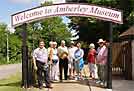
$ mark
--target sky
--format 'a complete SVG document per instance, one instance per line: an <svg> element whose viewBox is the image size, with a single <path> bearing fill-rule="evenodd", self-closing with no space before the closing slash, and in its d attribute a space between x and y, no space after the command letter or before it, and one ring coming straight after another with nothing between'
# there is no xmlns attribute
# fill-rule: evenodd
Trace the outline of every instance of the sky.
<svg viewBox="0 0 134 91"><path fill-rule="evenodd" d="M1 0L0 3L0 22L3 22L9 25L11 25L11 15L21 11L29 9L35 7L39 6L41 2L46 1L53 1L55 3L63 3L66 1L64 0ZM64 21L62 22L66 23L70 22L66 17L62 17Z"/></svg>

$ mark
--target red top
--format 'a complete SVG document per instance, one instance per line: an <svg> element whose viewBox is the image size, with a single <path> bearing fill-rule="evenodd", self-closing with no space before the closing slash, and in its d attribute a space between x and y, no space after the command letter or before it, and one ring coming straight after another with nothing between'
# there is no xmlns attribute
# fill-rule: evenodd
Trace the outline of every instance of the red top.
<svg viewBox="0 0 134 91"><path fill-rule="evenodd" d="M95 49L91 49L90 51L89 49L88 58L88 62L91 63L95 63L96 50Z"/></svg>

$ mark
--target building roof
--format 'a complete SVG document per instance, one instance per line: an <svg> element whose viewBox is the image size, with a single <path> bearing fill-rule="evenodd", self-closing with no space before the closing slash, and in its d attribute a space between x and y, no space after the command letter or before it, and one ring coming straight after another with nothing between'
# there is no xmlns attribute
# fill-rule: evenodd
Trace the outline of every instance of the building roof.
<svg viewBox="0 0 134 91"><path fill-rule="evenodd" d="M120 35L119 37L132 36L134 36L134 25Z"/></svg>

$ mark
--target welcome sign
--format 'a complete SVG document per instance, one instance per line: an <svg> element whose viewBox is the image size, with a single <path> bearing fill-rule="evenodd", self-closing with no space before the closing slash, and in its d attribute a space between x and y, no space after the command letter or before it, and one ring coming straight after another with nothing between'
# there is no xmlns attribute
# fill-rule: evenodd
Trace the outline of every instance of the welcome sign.
<svg viewBox="0 0 134 91"><path fill-rule="evenodd" d="M64 3L64 4L53 5L49 6L39 7L31 9L17 13L12 15L11 18L12 22L12 26L16 26L24 23L31 22L37 20L39 20L46 17L64 16L77 16L94 17L102 20L109 21L121 24L123 23L122 18L122 12L120 11L118 11L106 8L93 5L76 4L68 4Z"/></svg>

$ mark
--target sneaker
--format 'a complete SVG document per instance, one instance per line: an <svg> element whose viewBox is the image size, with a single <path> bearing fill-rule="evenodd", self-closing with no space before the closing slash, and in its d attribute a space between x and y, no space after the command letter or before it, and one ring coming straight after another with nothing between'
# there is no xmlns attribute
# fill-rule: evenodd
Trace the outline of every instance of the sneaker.
<svg viewBox="0 0 134 91"><path fill-rule="evenodd" d="M59 78L56 76L54 80L59 81Z"/></svg>
<svg viewBox="0 0 134 91"><path fill-rule="evenodd" d="M97 84L100 84L102 82L100 81L96 81Z"/></svg>
<svg viewBox="0 0 134 91"><path fill-rule="evenodd" d="M79 78L77 77L75 77L76 82Z"/></svg>
<svg viewBox="0 0 134 91"><path fill-rule="evenodd" d="M100 85L104 86L104 83L102 82L101 81Z"/></svg>
<svg viewBox="0 0 134 91"><path fill-rule="evenodd" d="M39 89L43 89L43 86L39 86Z"/></svg>
<svg viewBox="0 0 134 91"><path fill-rule="evenodd" d="M47 84L43 83L43 87L47 86L45 85Z"/></svg>
<svg viewBox="0 0 134 91"><path fill-rule="evenodd" d="M59 81L59 79L54 79L54 81Z"/></svg>
<svg viewBox="0 0 134 91"><path fill-rule="evenodd" d="M54 87L50 86L46 86L45 88L53 89L52 88Z"/></svg>

